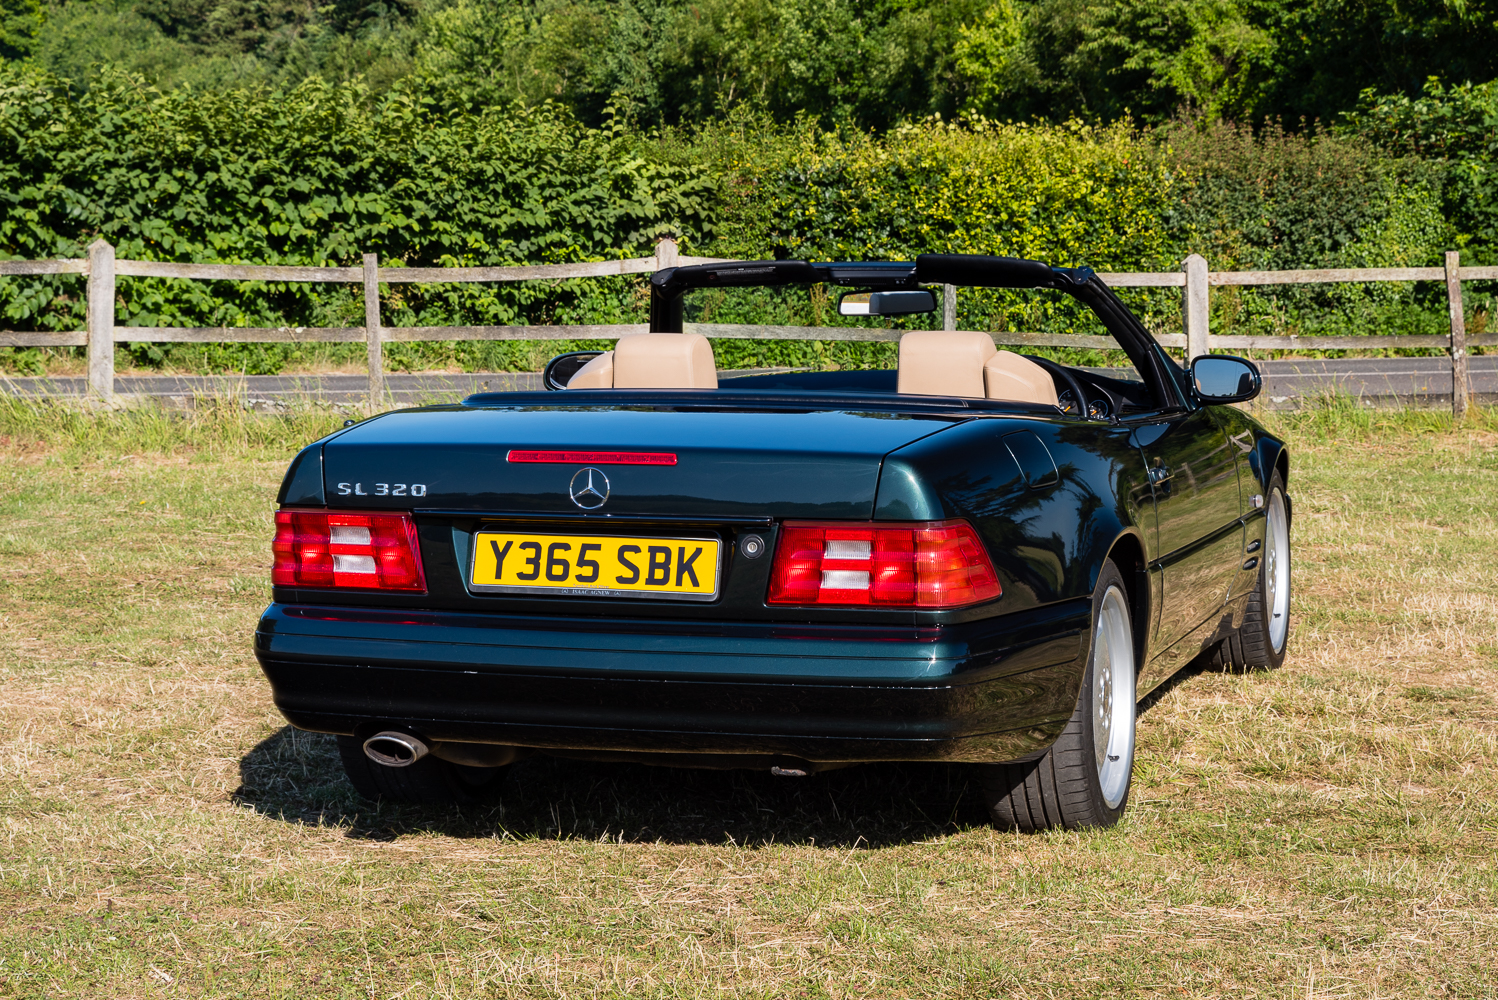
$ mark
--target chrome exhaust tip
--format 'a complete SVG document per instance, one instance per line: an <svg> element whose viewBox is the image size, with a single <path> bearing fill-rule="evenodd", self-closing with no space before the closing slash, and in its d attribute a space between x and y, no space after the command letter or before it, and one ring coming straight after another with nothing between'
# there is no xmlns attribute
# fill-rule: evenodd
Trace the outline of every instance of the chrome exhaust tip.
<svg viewBox="0 0 1498 1000"><path fill-rule="evenodd" d="M396 731L382 731L367 739L363 744L364 753L372 762L388 767L407 767L431 752L431 748L423 740L408 733Z"/></svg>

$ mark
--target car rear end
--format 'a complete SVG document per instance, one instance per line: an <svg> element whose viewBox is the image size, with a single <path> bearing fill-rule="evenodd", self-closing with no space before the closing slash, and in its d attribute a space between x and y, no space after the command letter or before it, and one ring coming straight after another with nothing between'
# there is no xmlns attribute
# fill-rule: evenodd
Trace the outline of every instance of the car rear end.
<svg viewBox="0 0 1498 1000"><path fill-rule="evenodd" d="M276 518L274 597L255 634L256 652L286 719L299 728L367 740L382 732L450 760L479 765L509 760L519 751L702 766L770 766L803 771L874 760L1011 760L1044 748L1074 710L1080 630L1075 602L1036 606L994 552L993 538L964 516L914 517L877 502L890 457L965 423L961 414L814 406L598 405L552 398L396 412L358 424L305 450L287 473Z"/></svg>

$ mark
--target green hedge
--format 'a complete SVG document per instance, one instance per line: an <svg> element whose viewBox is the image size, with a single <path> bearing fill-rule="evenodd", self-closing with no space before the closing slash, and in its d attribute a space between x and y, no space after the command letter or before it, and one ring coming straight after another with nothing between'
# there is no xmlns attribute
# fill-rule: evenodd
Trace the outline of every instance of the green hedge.
<svg viewBox="0 0 1498 1000"><path fill-rule="evenodd" d="M557 108L468 111L397 88L381 96L313 80L289 91L156 92L116 73L81 95L35 72L7 64L0 72L0 253L10 258L77 257L100 235L128 259L353 265L365 251L411 265L486 265L594 260L647 254L659 236L677 235L688 252L745 258L902 259L939 250L1016 255L1104 270L1173 269L1188 252L1202 252L1215 269L1434 264L1461 237L1442 218L1445 164L1379 151L1356 138L1178 125L1147 134L1122 123L1106 128L931 120L882 133L776 126L743 115L690 133L585 128ZM392 325L642 322L646 312L642 277L473 285L394 286L383 293L384 317ZM121 324L148 326L361 326L359 287L123 278L116 307ZM1288 333L1439 332L1445 319L1436 288L1330 286L1217 290L1212 323L1218 332ZM361 345L138 345L123 352L137 366L254 374L360 360ZM959 325L992 331L1097 332L1092 319L1068 304L976 289L959 298ZM388 345L392 369L533 370L547 355L579 344L442 342ZM723 366L885 366L894 359L892 343L721 341L715 346ZM80 277L0 278L0 311L12 329L77 329L85 320ZM1172 290L1130 290L1124 296L1156 331L1179 331L1179 297ZM0 350L0 368L37 372L52 363L41 350ZM1485 325L1492 300L1476 295L1472 320ZM805 303L778 321L817 322Z"/></svg>
<svg viewBox="0 0 1498 1000"><path fill-rule="evenodd" d="M1447 221L1442 199L1448 176L1446 164L1381 153L1357 136L1295 135L1273 126L1256 134L1220 124L1165 129L1156 136L1177 180L1175 196L1165 214L1174 253L1201 252L1214 270L1440 266L1444 251L1461 246L1467 240ZM1438 283L1382 283L1362 285L1312 285L1214 289L1211 328L1221 334L1303 335L1430 334L1447 331L1445 288ZM1491 296L1485 293L1472 298L1479 314L1491 307Z"/></svg>
<svg viewBox="0 0 1498 1000"><path fill-rule="evenodd" d="M1150 141L1124 125L1110 127L1002 125L979 119L958 126L934 120L887 133L762 132L715 138L712 148L724 151L718 169L731 180L714 242L724 256L768 255L809 259L908 259L930 251L1023 256L1066 266L1088 265L1098 270L1136 270L1175 266L1159 207L1171 194L1173 180ZM969 330L1101 333L1093 316L1067 300L991 290L964 289L958 297L958 326ZM1179 329L1179 308L1160 310L1144 295L1135 304L1156 316L1161 330ZM892 362L896 345L865 345L853 354Z"/></svg>
<svg viewBox="0 0 1498 1000"><path fill-rule="evenodd" d="M667 163L647 153L642 137L622 129L585 129L555 108L471 113L422 102L398 90L372 102L364 90L313 80L289 92L155 92L117 75L80 95L33 71L8 65L0 68L0 248L6 258L78 257L100 235L131 259L296 264L356 264L363 252L415 266L551 263L645 255L661 235L702 239L713 202L713 181L698 163ZM121 325L170 326L361 325L364 308L358 287L126 278L121 280L116 314ZM640 282L620 278L539 283L405 286L385 297L385 317L393 325L633 322L640 298ZM76 329L85 322L81 279L38 277L0 280L0 311L13 329ZM269 371L300 360L293 346L130 346L139 364L179 363L231 371ZM530 348L491 344L481 360L529 364Z"/></svg>
<svg viewBox="0 0 1498 1000"><path fill-rule="evenodd" d="M721 172L732 179L715 242L726 256L773 252L783 257L905 259L919 253L951 251L1015 255L1104 270L1174 270L1188 253L1202 253L1214 270L1440 265L1443 251L1464 242L1442 214L1445 164L1379 152L1355 136L1293 134L1271 127L1258 134L1224 125L1178 124L1145 134L1121 123L1107 128L1017 125L971 120L958 125L929 122L881 135L722 130L712 137ZM1446 328L1444 290L1436 285L1382 284L1217 289L1213 296L1213 330L1223 334L1303 334L1440 333ZM1061 303L1037 303L1034 297L991 291L965 291L959 301L959 326L994 331L1098 332L1091 317ZM1179 292L1128 289L1121 294L1157 333L1180 332ZM1491 311L1491 295L1473 295L1474 316L1480 324Z"/></svg>

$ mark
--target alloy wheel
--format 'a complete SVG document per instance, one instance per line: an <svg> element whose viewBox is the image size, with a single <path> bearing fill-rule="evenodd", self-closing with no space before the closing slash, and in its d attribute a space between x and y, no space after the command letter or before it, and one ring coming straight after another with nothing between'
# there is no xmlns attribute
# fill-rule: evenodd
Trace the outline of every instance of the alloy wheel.
<svg viewBox="0 0 1498 1000"><path fill-rule="evenodd" d="M1120 588L1113 586L1105 593L1093 641L1092 669L1093 679L1092 719L1095 759L1102 796L1109 808L1117 808L1128 790L1135 738L1135 663L1127 601Z"/></svg>

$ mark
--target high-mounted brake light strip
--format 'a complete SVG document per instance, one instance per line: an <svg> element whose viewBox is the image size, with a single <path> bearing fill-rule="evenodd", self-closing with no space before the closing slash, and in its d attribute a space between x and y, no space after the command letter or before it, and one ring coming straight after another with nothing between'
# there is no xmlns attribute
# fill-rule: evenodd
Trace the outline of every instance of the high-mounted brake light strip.
<svg viewBox="0 0 1498 1000"><path fill-rule="evenodd" d="M607 451L559 451L509 450L506 461L513 463L639 465L656 466L673 466L677 464L677 455L672 453Z"/></svg>
<svg viewBox="0 0 1498 1000"><path fill-rule="evenodd" d="M946 608L966 606L998 598L1002 593L993 565L974 528L964 520L910 523L784 522L777 544L768 598L770 604Z"/></svg>
<svg viewBox="0 0 1498 1000"><path fill-rule="evenodd" d="M357 512L281 510L276 513L276 534L273 544L273 583L279 586L424 592L426 588L415 526L410 514L372 514Z"/></svg>

